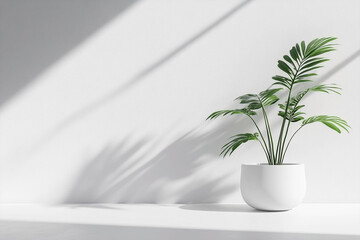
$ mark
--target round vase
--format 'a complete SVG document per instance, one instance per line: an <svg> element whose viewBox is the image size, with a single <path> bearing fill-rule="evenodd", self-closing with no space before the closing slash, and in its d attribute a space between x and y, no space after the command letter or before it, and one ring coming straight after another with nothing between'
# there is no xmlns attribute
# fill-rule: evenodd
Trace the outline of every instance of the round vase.
<svg viewBox="0 0 360 240"><path fill-rule="evenodd" d="M241 192L244 199L247 204L255 209L267 211L284 211L292 209L301 203L305 195L306 189L305 170L303 164L285 164L279 165L257 164L242 164L241 171Z"/></svg>

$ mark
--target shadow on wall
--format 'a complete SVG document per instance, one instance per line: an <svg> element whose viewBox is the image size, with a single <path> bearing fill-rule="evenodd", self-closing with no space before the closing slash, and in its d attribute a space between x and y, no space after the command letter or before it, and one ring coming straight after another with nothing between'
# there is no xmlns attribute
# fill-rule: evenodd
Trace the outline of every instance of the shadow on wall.
<svg viewBox="0 0 360 240"><path fill-rule="evenodd" d="M83 0L73 1L20 0L18 1L0 1L0 30L1 34L0 65L0 106L9 100L25 87L47 68L74 48L100 28L133 4L137 2L136 0L120 0L87 1Z"/></svg>
<svg viewBox="0 0 360 240"><path fill-rule="evenodd" d="M339 239L346 240L354 240L359 238L355 235L322 234L314 233L302 233L280 232L254 231L217 230L181 228L161 227L129 226L116 226L106 225L84 224L58 223L14 221L0 221L0 239L23 240L30 239L43 240L93 240L104 239L108 240L129 239L137 239L156 240L163 239L182 240L186 239L211 240L246 239L250 240L261 239L272 239L283 240L287 239L318 240L335 240Z"/></svg>
<svg viewBox="0 0 360 240"><path fill-rule="evenodd" d="M360 49L359 49L356 51L344 60L327 72L321 77L320 77L318 81L317 81L319 84L322 83L339 71L343 68L345 67L353 61L360 56Z"/></svg>
<svg viewBox="0 0 360 240"><path fill-rule="evenodd" d="M134 86L146 78L150 74L160 68L170 60L175 57L181 52L209 33L214 29L223 23L228 19L253 0L244 0L246 1L241 1L218 18L213 21L206 27L188 39L163 56L158 59L138 73L130 79L123 85L113 91L82 108L66 117L49 133L45 137L45 142L55 134L84 117L90 113L94 112L106 103L112 100L118 96L122 93Z"/></svg>
<svg viewBox="0 0 360 240"><path fill-rule="evenodd" d="M165 194L162 187L170 183L196 175L198 170L210 163L205 159L215 159L219 154L221 146L227 141L229 137L239 132L252 132L253 127L250 122L242 117L238 120L232 119L228 121L222 119L222 125L211 131L198 135L192 131L175 141L146 163L142 164L145 153L139 156L137 153L140 147L149 144L146 139L127 148L125 142L115 145L111 145L101 151L98 155L91 159L81 172L72 189L63 201L67 203L96 202L144 202L191 203L213 203L219 201L239 188L238 183L225 184L226 179L222 177L214 179L198 179L184 185L176 195L170 196ZM316 82L321 83L351 62L360 55L360 50L356 52L332 69ZM277 126L281 122L277 122L272 126Z"/></svg>
<svg viewBox="0 0 360 240"><path fill-rule="evenodd" d="M110 146L104 149L87 164L82 170L64 202L69 203L96 202L119 202L124 203L129 202L134 203L138 202L155 203L211 203L218 202L228 195L239 190L239 182L226 183L226 176L199 178L197 175L201 168L216 161L227 161L219 158L219 154L221 147L230 137L238 132L253 130L251 123L248 119L241 118L237 120L225 121L214 130L201 134L196 134L192 131L170 144L155 156L142 164L145 153L136 155L138 149L146 144L146 140L137 143L126 149L124 142L116 146ZM166 190L170 185L191 177L191 182L184 182L176 193ZM237 172L237 168L230 171Z"/></svg>

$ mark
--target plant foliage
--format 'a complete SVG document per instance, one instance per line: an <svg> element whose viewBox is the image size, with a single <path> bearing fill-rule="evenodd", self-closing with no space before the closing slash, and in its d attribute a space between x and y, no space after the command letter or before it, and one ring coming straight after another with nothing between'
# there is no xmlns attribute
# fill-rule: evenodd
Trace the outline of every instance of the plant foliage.
<svg viewBox="0 0 360 240"><path fill-rule="evenodd" d="M350 127L346 121L336 116L321 115L309 117L305 119L303 110L305 106L301 102L308 93L313 92L333 93L340 94L341 88L335 84L324 84L316 85L294 93L294 86L313 82L312 77L317 75L316 70L322 67L323 63L330 60L321 56L324 54L335 50L333 42L336 38L332 37L325 37L312 40L308 45L304 41L292 47L288 55L283 55L283 60L279 60L277 66L284 73L271 78L275 81L272 85L282 87L280 88L270 88L257 94L246 94L234 99L244 107L238 109L228 110L223 110L212 113L207 119L214 119L221 116L240 114L248 116L255 125L257 132L251 133L238 134L230 138L230 141L222 147L221 155L225 156L230 155L241 145L249 141L254 140L259 142L267 158L268 164L273 165L277 165L282 164L287 150L291 141L297 132L302 128L312 123L319 122L339 133L343 130L348 131ZM278 104L280 109L278 114L282 120L280 131L276 139L273 137L269 120L267 114L266 107L276 104L280 99L276 94L283 90L287 92L287 99L282 103ZM260 113L263 115L265 131L261 131L259 126L253 117ZM291 124L301 122L300 127L288 138Z"/></svg>

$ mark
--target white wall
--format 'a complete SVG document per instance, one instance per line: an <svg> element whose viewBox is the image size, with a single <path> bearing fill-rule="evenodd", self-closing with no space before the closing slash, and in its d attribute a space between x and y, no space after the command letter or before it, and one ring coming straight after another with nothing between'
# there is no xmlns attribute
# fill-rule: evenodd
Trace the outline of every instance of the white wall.
<svg viewBox="0 0 360 240"><path fill-rule="evenodd" d="M0 202L34 202L38 203L87 202L243 202L239 190L240 164L246 162L264 162L265 158L256 142L239 148L228 160L218 156L221 147L229 136L239 132L254 130L245 118L230 117L206 123L205 118L213 111L237 105L231 100L242 94L261 91L272 83L271 76L279 73L275 63L297 42L325 36L338 36L338 51L330 54L331 60L319 74L318 82L337 83L343 86L343 96L314 94L306 99L308 113L338 115L347 120L352 127L350 134L339 135L320 125L310 126L298 135L286 159L290 162L302 162L306 164L308 187L306 202L360 202L360 128L358 120L360 116L360 57L360 1L282 0L226 0L165 0L47 1L35 0L10 1L0 0L0 7L0 193ZM278 126L280 118L273 120L274 126Z"/></svg>

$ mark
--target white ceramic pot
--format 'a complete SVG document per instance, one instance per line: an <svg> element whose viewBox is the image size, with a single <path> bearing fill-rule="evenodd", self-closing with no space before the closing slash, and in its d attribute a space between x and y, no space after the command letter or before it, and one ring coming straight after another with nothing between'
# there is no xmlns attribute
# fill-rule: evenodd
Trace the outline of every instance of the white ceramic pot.
<svg viewBox="0 0 360 240"><path fill-rule="evenodd" d="M306 189L306 185L304 165L302 164L287 164L279 165L257 164L242 164L241 173L241 192L244 199L247 204L255 209L269 211L283 211L292 209L301 203L305 195Z"/></svg>

